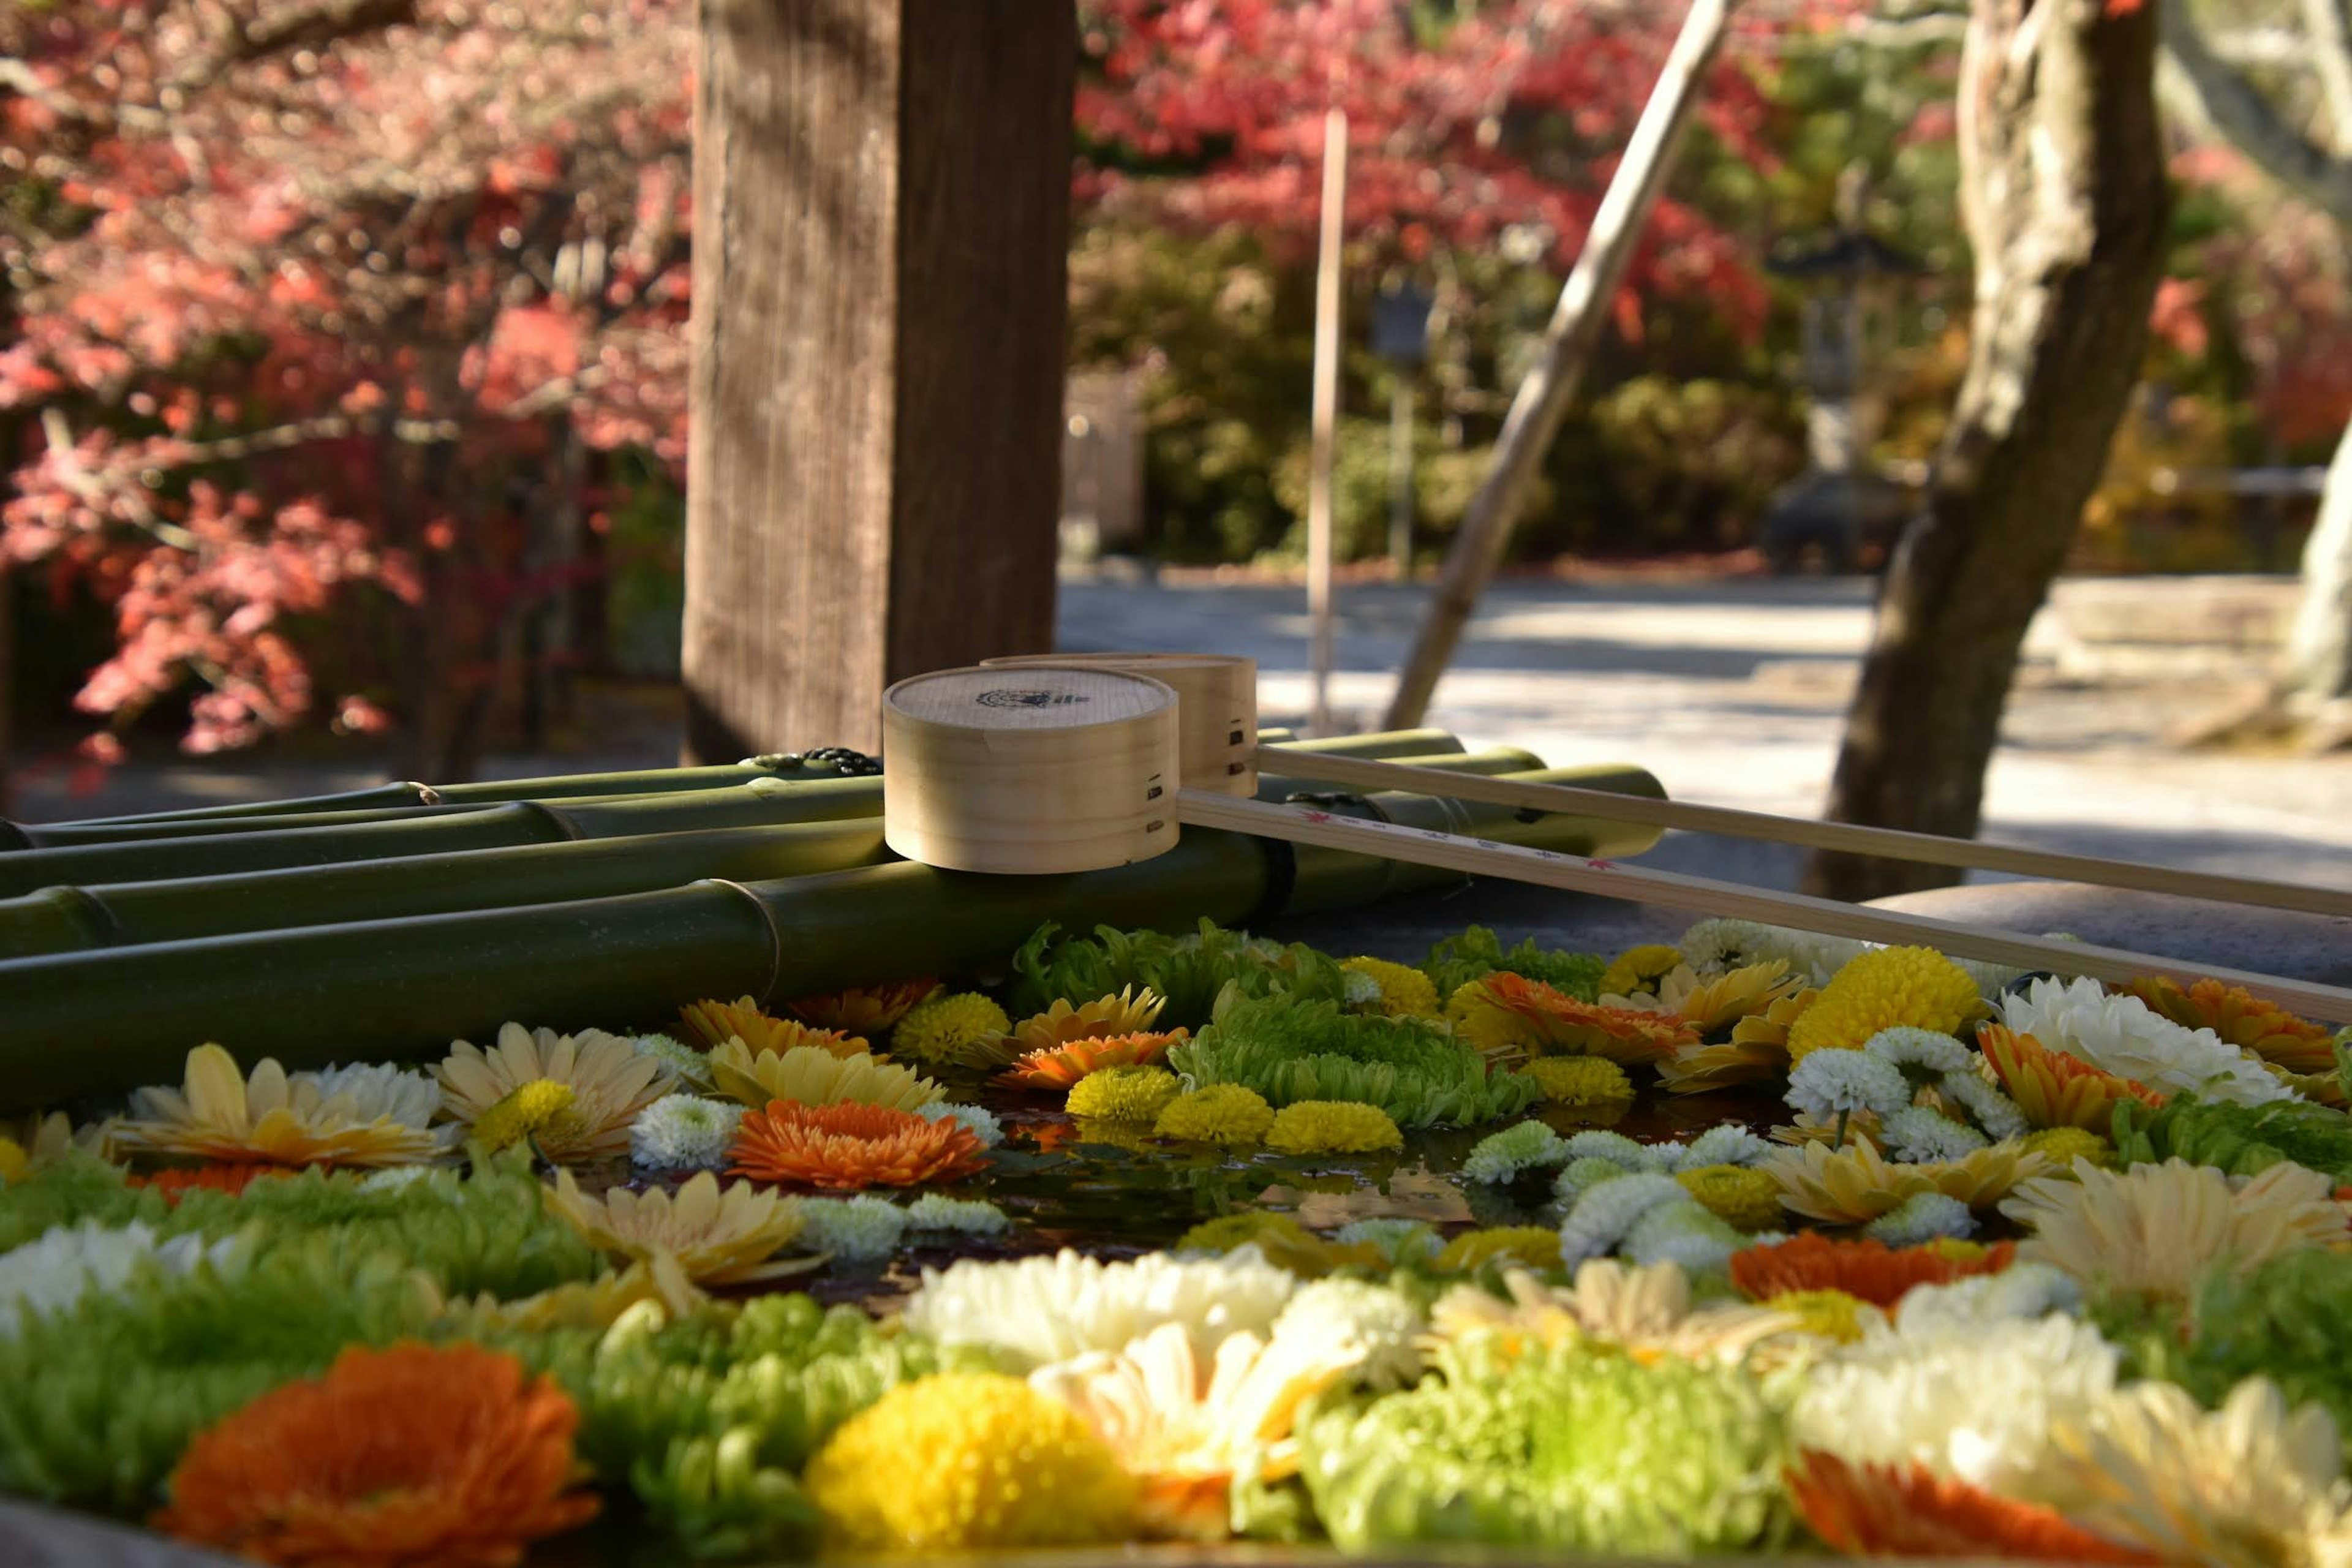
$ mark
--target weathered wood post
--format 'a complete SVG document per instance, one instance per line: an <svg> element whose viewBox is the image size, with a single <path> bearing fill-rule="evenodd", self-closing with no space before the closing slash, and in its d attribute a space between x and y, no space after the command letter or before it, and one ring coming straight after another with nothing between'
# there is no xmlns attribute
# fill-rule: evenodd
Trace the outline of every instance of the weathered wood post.
<svg viewBox="0 0 2352 1568"><path fill-rule="evenodd" d="M908 673L1051 647L1063 383L1075 19L1070 0L701 0L696 97L691 405L683 662L689 762L832 743L877 748L881 689Z"/></svg>

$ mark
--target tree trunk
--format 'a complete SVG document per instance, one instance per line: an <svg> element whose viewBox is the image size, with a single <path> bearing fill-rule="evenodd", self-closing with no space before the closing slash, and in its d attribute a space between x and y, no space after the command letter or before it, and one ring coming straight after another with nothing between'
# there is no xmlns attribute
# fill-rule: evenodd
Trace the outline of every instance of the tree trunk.
<svg viewBox="0 0 2352 1568"><path fill-rule="evenodd" d="M1967 837L1979 826L1984 777L2023 636L2065 555L2141 369L2150 309L2163 258L2168 196L2153 87L2158 24L2152 6L2117 7L2101 0L1975 0L1958 87L1963 217L1977 258L1970 358L1925 507L1896 545L1832 783L1830 815L1839 820ZM1857 900L1954 880L1950 870L1823 853L1807 866L1808 891Z"/></svg>
<svg viewBox="0 0 2352 1568"><path fill-rule="evenodd" d="M1051 647L1058 509L1072 104L1077 47L1071 0L702 0L697 100L691 398L683 657L689 759L727 762L754 752L832 743L875 749L884 685L914 672Z"/></svg>
<svg viewBox="0 0 2352 1568"><path fill-rule="evenodd" d="M2352 429L2347 429L2330 464L2317 521L2306 542L2302 562L2302 592L2288 646L2286 680L2298 703L2310 705L2316 730L2335 729L2327 715L2331 705L2352 701Z"/></svg>

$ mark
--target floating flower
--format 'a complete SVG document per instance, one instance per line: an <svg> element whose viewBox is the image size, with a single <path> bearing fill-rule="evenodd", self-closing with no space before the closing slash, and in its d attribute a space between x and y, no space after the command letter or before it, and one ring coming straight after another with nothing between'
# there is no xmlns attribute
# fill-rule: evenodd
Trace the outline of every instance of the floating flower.
<svg viewBox="0 0 2352 1568"><path fill-rule="evenodd" d="M1916 1286L1945 1284L1962 1278L1997 1273L2012 1264L2016 1244L2005 1241L1958 1258L1932 1245L1894 1248L1878 1240L1836 1240L1808 1231L1783 1242L1748 1247L1730 1260L1731 1280L1748 1299L1760 1301L1792 1292L1836 1290L1879 1308L1892 1310Z"/></svg>
<svg viewBox="0 0 2352 1568"><path fill-rule="evenodd" d="M976 992L937 996L912 1008L898 1023L889 1041L894 1052L934 1068L967 1060L977 1052L986 1052L1011 1031L1011 1021L999 1004Z"/></svg>
<svg viewBox="0 0 2352 1568"><path fill-rule="evenodd" d="M567 1491L576 1470L572 1439L579 1416L570 1398L549 1377L529 1382L519 1360L466 1345L399 1344L384 1350L347 1349L322 1378L291 1383L262 1395L195 1437L170 1479L171 1504L156 1516L155 1527L175 1537L278 1564L354 1564L378 1568L503 1568L519 1561L527 1543L575 1528L597 1510L593 1494Z"/></svg>
<svg viewBox="0 0 2352 1568"><path fill-rule="evenodd" d="M1465 1232L1447 1243L1432 1262L1432 1268L1442 1273L1473 1272L1492 1260L1504 1258L1530 1267L1549 1269L1560 1267L1560 1239L1558 1233L1541 1226L1486 1227Z"/></svg>
<svg viewBox="0 0 2352 1568"><path fill-rule="evenodd" d="M1913 1105L1901 1107L1882 1118L1880 1138L1889 1153L1902 1161L1912 1163L1934 1163L1964 1159L1974 1151L1987 1147L1990 1141L1974 1128L1950 1119L1926 1106ZM1821 1059L1828 1052L1816 1052L1807 1063Z"/></svg>
<svg viewBox="0 0 2352 1568"><path fill-rule="evenodd" d="M1916 1194L1938 1190L1977 1209L1997 1202L2021 1182L2042 1173L2047 1162L2011 1142L1974 1151L1959 1161L1931 1164L1892 1164L1882 1159L1869 1139L1857 1137L1836 1151L1819 1142L1773 1154L1761 1165L1780 1182L1783 1205L1799 1215L1833 1224L1861 1225L1890 1212Z"/></svg>
<svg viewBox="0 0 2352 1568"><path fill-rule="evenodd" d="M1948 1034L1902 1026L1879 1030L1862 1047L1866 1054L1919 1076L1922 1079L1939 1079L1948 1074L1973 1070L1977 1058L1961 1041Z"/></svg>
<svg viewBox="0 0 2352 1568"><path fill-rule="evenodd" d="M1884 1324L1885 1317L1879 1310L1836 1288L1780 1292L1761 1301L1763 1309L1786 1315L1797 1326L1794 1331L1839 1343L1858 1342L1871 1328Z"/></svg>
<svg viewBox="0 0 2352 1568"><path fill-rule="evenodd" d="M2160 1107L2167 1097L2154 1089L2105 1071L2074 1056L2047 1048L2034 1035L1988 1023L1979 1027L1979 1039L1984 1054L2028 1122L2036 1128L2077 1127L2103 1134L2111 1122L2113 1103L2119 1098L2133 1098L2151 1107Z"/></svg>
<svg viewBox="0 0 2352 1568"><path fill-rule="evenodd" d="M1789 1069L1788 1037L1790 1028L1821 994L1808 987L1772 1001L1759 1013L1742 1017L1734 1024L1729 1039L1724 1043L1685 1045L1657 1063L1661 1085L1672 1093L1698 1093L1782 1077Z"/></svg>
<svg viewBox="0 0 2352 1568"><path fill-rule="evenodd" d="M1407 965L1370 957L1356 957L1343 961L1339 967L1345 972L1369 976L1379 987L1380 1010L1391 1016L1443 1017L1444 1009L1433 983L1421 970Z"/></svg>
<svg viewBox="0 0 2352 1568"><path fill-rule="evenodd" d="M1581 1002L1545 984L1500 970L1465 988L1468 1000L1459 992L1449 1008L1473 1023L1492 1011L1520 1021L1510 1038L1547 1054L1598 1056L1629 1066L1655 1061L1696 1040L1696 1032L1675 1016Z"/></svg>
<svg viewBox="0 0 2352 1568"><path fill-rule="evenodd" d="M1780 960L1811 986L1825 985L1840 968L1868 948L1859 941L1738 920L1709 918L1688 927L1677 946L1684 958L1701 975L1718 974L1753 963Z"/></svg>
<svg viewBox="0 0 2352 1568"><path fill-rule="evenodd" d="M1165 999L1147 987L1139 995L1131 985L1114 995L1106 995L1077 1006L1057 998L1045 1011L1021 1020L1004 1039L989 1047L984 1058L977 1050L967 1058L972 1066L1003 1066L1034 1051L1049 1051L1078 1040L1149 1034L1165 1005Z"/></svg>
<svg viewBox="0 0 2352 1568"><path fill-rule="evenodd" d="M2114 1145L2099 1133L2070 1125L2047 1128L2030 1133L2021 1141L2027 1149L2042 1154L2052 1166L2054 1176L2069 1174L2078 1159L2103 1167L2113 1165L2116 1152Z"/></svg>
<svg viewBox="0 0 2352 1568"><path fill-rule="evenodd" d="M2147 977L2133 983L2126 990L2153 1011L2188 1029L2210 1031L2227 1043L2298 1074L2333 1074L2336 1068L2332 1034L2323 1026L2303 1020L2238 986L2226 986L2212 979L2200 980L2185 990L2168 977Z"/></svg>
<svg viewBox="0 0 2352 1568"><path fill-rule="evenodd" d="M1946 1110L1965 1114L1989 1137L1998 1142L2021 1137L2032 1124L2017 1102L1988 1080L1977 1068L1946 1074L1937 1084L1933 1096Z"/></svg>
<svg viewBox="0 0 2352 1568"><path fill-rule="evenodd" d="M572 1118L562 1129L549 1128L536 1141L542 1156L558 1163L618 1157L628 1151L630 1125L640 1111L671 1089L675 1075L656 1057L637 1053L630 1040L591 1029L574 1037L509 1023L501 1028L496 1044L487 1051L458 1040L438 1068L445 1113L468 1129L501 1100L527 1084L544 1079L564 1086L572 1093Z"/></svg>
<svg viewBox="0 0 2352 1568"><path fill-rule="evenodd" d="M2001 1497L1916 1463L1904 1465L1853 1463L1818 1449L1801 1454L1786 1474L1790 1495L1804 1522L1826 1545L1853 1557L2016 1559L2043 1563L2147 1563L2157 1560L2083 1530L2051 1508Z"/></svg>
<svg viewBox="0 0 2352 1568"><path fill-rule="evenodd" d="M1294 1337L1351 1352L1348 1372L1354 1380L1377 1390L1409 1386L1423 1369L1420 1342L1429 1322L1425 1310L1414 1297L1392 1287L1357 1279L1338 1277L1313 1280L1298 1288L1275 1324L1272 1338L1276 1344Z"/></svg>
<svg viewBox="0 0 2352 1568"><path fill-rule="evenodd" d="M638 1054L654 1058L670 1069L677 1082L701 1090L711 1088L710 1066L706 1053L667 1034L655 1033L632 1037L632 1045Z"/></svg>
<svg viewBox="0 0 2352 1568"><path fill-rule="evenodd" d="M1197 1352L1207 1352L1231 1332L1266 1333L1297 1283L1293 1273L1271 1266L1254 1249L1246 1247L1220 1258L1189 1260L1154 1253L1130 1261L1106 1263L1066 1249L1054 1256L993 1262L962 1259L943 1272L927 1268L903 1314L908 1330L949 1343L985 1345L1022 1370L1098 1351L1116 1350L1166 1322L1183 1324Z"/></svg>
<svg viewBox="0 0 2352 1568"><path fill-rule="evenodd" d="M1862 1226L1862 1236L1898 1247L1919 1245L1939 1238L1964 1238L1973 1234L1977 1225L1969 1205L1941 1191L1914 1193L1894 1209Z"/></svg>
<svg viewBox="0 0 2352 1568"><path fill-rule="evenodd" d="M0 1186L14 1182L22 1182L31 1170L31 1157L23 1146L11 1138L0 1136Z"/></svg>
<svg viewBox="0 0 2352 1568"><path fill-rule="evenodd" d="M740 1105L684 1094L670 1094L654 1102L638 1114L631 1128L631 1156L635 1163L654 1171L717 1170L724 1167L745 1110Z"/></svg>
<svg viewBox="0 0 2352 1568"><path fill-rule="evenodd" d="M112 1137L125 1151L289 1165L321 1164L370 1167L428 1162L445 1155L457 1135L450 1130L427 1130L438 1095L425 1075L384 1068L348 1068L288 1075L274 1058L263 1058L247 1079L224 1047L209 1043L189 1052L182 1088L142 1088L131 1096L131 1119L116 1126Z"/></svg>
<svg viewBox="0 0 2352 1568"><path fill-rule="evenodd" d="M1170 1047L1189 1038L1189 1032L1181 1028L1163 1033L1131 1033L1118 1036L1083 1037L1056 1046L1025 1052L994 1079L1007 1086L1066 1090L1088 1075L1114 1067L1155 1065L1164 1059Z"/></svg>
<svg viewBox="0 0 2352 1568"><path fill-rule="evenodd" d="M1392 1118L1377 1106L1349 1101L1300 1100L1278 1110L1265 1134L1267 1146L1280 1152L1294 1154L1355 1153L1402 1148L1402 1133Z"/></svg>
<svg viewBox="0 0 2352 1568"><path fill-rule="evenodd" d="M1013 1230L1013 1220L998 1206L984 1200L954 1198L929 1192L914 1200L905 1210L907 1226L913 1229L944 1231L971 1236L1002 1236Z"/></svg>
<svg viewBox="0 0 2352 1568"><path fill-rule="evenodd" d="M528 1141L546 1139L560 1144L577 1142L580 1133L575 1094L570 1086L549 1079L538 1079L520 1085L480 1114L473 1122L470 1140L494 1152Z"/></svg>
<svg viewBox="0 0 2352 1568"><path fill-rule="evenodd" d="M2346 1229L2327 1177L2289 1163L2277 1163L2252 1178L2236 1178L2177 1158L2116 1173L2078 1161L2071 1179L2043 1178L2024 1183L2000 1212L2033 1232L2020 1257L2052 1264L2091 1287L2186 1300L2208 1268L2221 1265L2241 1272L2297 1248L2340 1241Z"/></svg>
<svg viewBox="0 0 2352 1568"><path fill-rule="evenodd" d="M817 1106L778 1100L743 1117L732 1152L731 1174L836 1190L952 1181L980 1170L986 1163L977 1136L952 1119L935 1121L888 1107L852 1102Z"/></svg>
<svg viewBox="0 0 2352 1568"><path fill-rule="evenodd" d="M215 1191L233 1196L241 1194L255 1180L288 1176L293 1172L287 1166L257 1163L215 1163L194 1167L169 1168L144 1174L133 1173L125 1176L128 1184L151 1188L163 1194L175 1207L183 1195L193 1191ZM424 1171L425 1166L392 1167L400 1171Z"/></svg>
<svg viewBox="0 0 2352 1568"><path fill-rule="evenodd" d="M790 1050L808 1046L844 1057L870 1052L867 1041L834 1029L816 1028L797 1021L776 1017L762 1011L751 996L745 995L730 1004L709 999L688 1005L680 1011L680 1023L689 1038L713 1053L730 1039L740 1039L753 1055L765 1050L780 1056Z"/></svg>
<svg viewBox="0 0 2352 1568"><path fill-rule="evenodd" d="M1680 949L1667 944L1637 945L1618 955L1603 973L1597 988L1601 994L1627 995L1638 992L1656 992L1658 982L1684 963Z"/></svg>
<svg viewBox="0 0 2352 1568"><path fill-rule="evenodd" d="M841 1260L861 1263L877 1261L891 1257L912 1221L911 1208L903 1208L878 1195L863 1194L844 1198L809 1198L801 1206L803 1227L798 1241L803 1248Z"/></svg>
<svg viewBox="0 0 2352 1568"><path fill-rule="evenodd" d="M1848 961L1790 1027L1788 1041L1790 1058L1798 1063L1813 1051L1826 1047L1858 1049L1883 1029L1901 1026L1954 1035L1982 1005L1976 981L1948 958L1930 948L1887 947L1866 952Z"/></svg>
<svg viewBox="0 0 2352 1568"><path fill-rule="evenodd" d="M1065 1108L1073 1116L1151 1122L1181 1089L1176 1075L1161 1068L1121 1065L1091 1072L1070 1089Z"/></svg>
<svg viewBox="0 0 2352 1568"><path fill-rule="evenodd" d="M877 1037L896 1027L913 1008L937 994L940 988L937 978L920 978L793 999L785 1006L800 1019L819 1028L849 1036Z"/></svg>
<svg viewBox="0 0 2352 1568"><path fill-rule="evenodd" d="M1333 1233L1333 1241L1344 1246L1369 1246L1378 1250L1385 1265L1392 1268L1407 1262L1429 1263L1443 1249L1444 1242L1428 1222L1402 1216L1377 1216L1350 1222Z"/></svg>
<svg viewBox="0 0 2352 1568"><path fill-rule="evenodd" d="M116 1121L90 1124L77 1133L68 1116L62 1111L0 1120L0 1184L22 1180L79 1148L103 1158L112 1158L112 1135Z"/></svg>
<svg viewBox="0 0 2352 1568"><path fill-rule="evenodd" d="M1793 1320L1778 1311L1740 1305L1693 1307L1687 1273L1671 1262L1643 1267L1594 1258L1578 1266L1571 1289L1549 1288L1524 1268L1507 1268L1502 1277L1507 1301L1470 1284L1452 1288L1432 1309L1432 1331L1442 1339L1455 1340L1476 1334L1499 1333L1515 1356L1532 1344L1553 1348L1580 1337L1622 1346L1641 1361L1670 1356L1695 1361L1738 1361L1763 1341L1793 1329Z"/></svg>
<svg viewBox="0 0 2352 1568"><path fill-rule="evenodd" d="M1253 1247L1269 1263L1305 1278L1319 1278L1345 1265L1378 1266L1376 1249L1334 1245L1309 1230L1290 1214L1263 1209L1244 1209L1200 1222L1186 1231L1171 1250L1180 1256L1223 1256L1246 1247Z"/></svg>
<svg viewBox="0 0 2352 1568"><path fill-rule="evenodd" d="M1262 1142L1274 1120L1274 1110L1263 1096L1243 1085L1222 1084L1179 1095L1161 1110L1153 1126L1154 1136L1213 1142L1228 1146L1247 1147Z"/></svg>
<svg viewBox="0 0 2352 1568"><path fill-rule="evenodd" d="M1465 1157L1460 1173L1464 1180L1490 1185L1508 1183L1531 1170L1555 1168L1568 1159L1566 1141L1542 1121L1528 1121L1486 1137Z"/></svg>
<svg viewBox="0 0 2352 1568"><path fill-rule="evenodd" d="M1845 1119L1863 1111L1883 1118L1909 1103L1913 1091L1900 1071L1890 1063L1859 1050L1831 1047L1812 1052L1795 1063L1784 1098L1791 1108L1817 1119Z"/></svg>
<svg viewBox="0 0 2352 1568"><path fill-rule="evenodd" d="M1129 1531L1138 1488L1109 1447L1069 1406L1013 1377L989 1373L946 1373L900 1384L841 1426L810 1463L804 1487L824 1518L828 1546L851 1551L934 1554L982 1549L1074 1545L1118 1540Z"/></svg>
<svg viewBox="0 0 2352 1568"><path fill-rule="evenodd" d="M2005 996L2001 1007L2007 1027L2116 1076L2165 1093L2195 1091L2204 1098L2252 1105L2292 1097L2292 1091L2262 1068L2258 1060L2226 1042L2210 1029L2189 1029L2154 1011L2134 995L2109 995L2095 979L2080 978L2067 984L2045 977L2031 983L2023 994Z"/></svg>
<svg viewBox="0 0 2352 1568"><path fill-rule="evenodd" d="M984 1150L992 1150L1002 1145L1004 1137L1002 1127L993 1113L981 1106L963 1103L951 1103L942 1100L916 1107L914 1113L930 1121L952 1120L961 1124L976 1137Z"/></svg>
<svg viewBox="0 0 2352 1568"><path fill-rule="evenodd" d="M774 1254L801 1233L803 1222L798 1203L740 1181L722 1188L710 1172L698 1173L673 1194L658 1189L641 1194L617 1187L596 1198L583 1194L569 1170L559 1168L550 1202L593 1247L638 1261L664 1254L674 1257L687 1276L698 1285L742 1284L796 1271L801 1265L772 1263Z"/></svg>
<svg viewBox="0 0 2352 1568"><path fill-rule="evenodd" d="M780 1054L762 1048L755 1056L741 1038L730 1038L710 1053L718 1089L752 1109L779 1100L812 1106L854 1102L910 1112L945 1097L940 1085L902 1066L882 1060L863 1050L844 1056L817 1047L797 1046Z"/></svg>
<svg viewBox="0 0 2352 1568"><path fill-rule="evenodd" d="M1675 1173L1675 1179L1704 1207L1738 1230L1754 1233L1780 1226L1784 1217L1778 1180L1764 1171L1730 1164L1718 1164L1683 1169Z"/></svg>
<svg viewBox="0 0 2352 1568"><path fill-rule="evenodd" d="M1750 1235L1738 1229L1688 1196L1649 1206L1624 1234L1618 1251L1627 1260L1645 1265L1672 1261L1696 1276L1720 1272L1731 1257L1750 1243Z"/></svg>
<svg viewBox="0 0 2352 1568"><path fill-rule="evenodd" d="M86 1218L78 1224L52 1226L37 1239L0 1254L0 1340L14 1334L20 1315L45 1316L69 1309L92 1289L109 1295L121 1290L144 1270L185 1275L205 1262L222 1268L234 1259L236 1245L231 1237L211 1242L198 1234L159 1239L152 1228L141 1221L112 1228Z"/></svg>
<svg viewBox="0 0 2352 1568"><path fill-rule="evenodd" d="M1546 1101L1571 1109L1623 1105L1634 1099L1634 1089L1624 1069L1612 1060L1599 1057L1549 1057L1535 1058L1523 1064L1517 1070L1538 1082Z"/></svg>

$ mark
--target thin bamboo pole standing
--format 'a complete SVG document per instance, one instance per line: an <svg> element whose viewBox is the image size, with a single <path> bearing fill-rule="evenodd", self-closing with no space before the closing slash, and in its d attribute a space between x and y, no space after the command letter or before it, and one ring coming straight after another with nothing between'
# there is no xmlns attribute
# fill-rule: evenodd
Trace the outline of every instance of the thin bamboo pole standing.
<svg viewBox="0 0 2352 1568"><path fill-rule="evenodd" d="M1329 684L1333 661L1333 489L1341 328L1341 254L1344 228L1348 121L1344 110L1334 107L1326 115L1320 201L1320 237L1318 271L1307 550L1307 595L1310 626L1310 731L1318 736L1330 733Z"/></svg>

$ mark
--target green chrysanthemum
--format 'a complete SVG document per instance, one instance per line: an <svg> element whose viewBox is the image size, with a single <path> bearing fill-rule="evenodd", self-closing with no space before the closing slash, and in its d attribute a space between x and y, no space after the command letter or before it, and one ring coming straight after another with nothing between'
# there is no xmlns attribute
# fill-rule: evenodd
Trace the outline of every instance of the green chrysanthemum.
<svg viewBox="0 0 2352 1568"><path fill-rule="evenodd" d="M1230 1001L1199 1037L1171 1049L1170 1063L1196 1085L1235 1083L1247 1086L1278 1107L1300 1101L1355 1101L1377 1105L1402 1126L1470 1125L1524 1110L1539 1093L1533 1079L1490 1069L1483 1056L1436 1027L1416 1020L1346 1015L1333 1003Z"/></svg>
<svg viewBox="0 0 2352 1568"><path fill-rule="evenodd" d="M988 997L974 992L942 996L917 1005L900 1019L890 1037L892 1054L909 1057L930 1067L960 1060L969 1046L1009 1033L1013 1023L1004 1009Z"/></svg>
<svg viewBox="0 0 2352 1568"><path fill-rule="evenodd" d="M1542 983L1579 1001L1592 1002L1601 993L1600 983L1608 963L1597 954L1547 951L1538 947L1532 938L1506 952L1491 929L1472 925L1460 935L1435 942L1421 966L1440 996L1450 997L1464 984L1501 970Z"/></svg>

